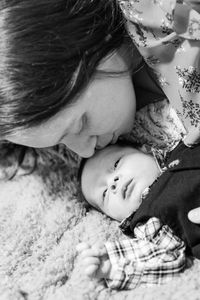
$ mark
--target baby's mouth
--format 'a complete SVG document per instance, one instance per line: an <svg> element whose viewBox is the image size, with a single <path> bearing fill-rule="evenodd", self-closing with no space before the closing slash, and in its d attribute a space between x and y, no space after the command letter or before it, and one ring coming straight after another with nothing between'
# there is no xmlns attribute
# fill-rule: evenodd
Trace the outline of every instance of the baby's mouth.
<svg viewBox="0 0 200 300"><path fill-rule="evenodd" d="M122 188L122 195L124 200L130 197L131 194L134 188L135 184L133 181L133 179L131 179L127 181Z"/></svg>

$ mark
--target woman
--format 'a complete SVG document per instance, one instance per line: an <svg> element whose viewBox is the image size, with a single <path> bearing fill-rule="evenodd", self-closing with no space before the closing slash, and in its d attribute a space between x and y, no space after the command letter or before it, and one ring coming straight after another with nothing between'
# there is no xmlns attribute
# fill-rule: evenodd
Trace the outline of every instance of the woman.
<svg viewBox="0 0 200 300"><path fill-rule="evenodd" d="M104 147L110 143L115 143L119 136L130 131L133 123L136 106L135 99L139 108L149 102L163 99L166 94L170 102L175 106L188 132L185 143L191 144L197 141L199 137L198 125L199 121L199 44L199 4L188 1L182 4L177 1L156 1L144 0L140 1L88 0L70 0L12 1L8 0L1 3L0 22L0 43L1 55L0 72L1 76L0 85L1 96L0 105L0 132L1 138L19 144L35 147L45 147L62 143L81 156L88 157L94 153L95 149ZM131 42L125 27L126 20L129 34L143 56L137 53L135 46ZM192 65L187 66L192 56ZM151 67L149 69L142 56ZM157 21L155 30L155 16Z"/></svg>

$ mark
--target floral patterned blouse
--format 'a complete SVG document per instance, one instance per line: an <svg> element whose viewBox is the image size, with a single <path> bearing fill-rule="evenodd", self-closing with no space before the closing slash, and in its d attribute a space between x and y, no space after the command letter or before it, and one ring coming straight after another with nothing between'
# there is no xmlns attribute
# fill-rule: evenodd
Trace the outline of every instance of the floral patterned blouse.
<svg viewBox="0 0 200 300"><path fill-rule="evenodd" d="M157 81L180 118L183 123L187 133L184 141L187 146L200 141L200 0L118 0L127 22L127 29L134 43L146 62L153 72Z"/></svg>

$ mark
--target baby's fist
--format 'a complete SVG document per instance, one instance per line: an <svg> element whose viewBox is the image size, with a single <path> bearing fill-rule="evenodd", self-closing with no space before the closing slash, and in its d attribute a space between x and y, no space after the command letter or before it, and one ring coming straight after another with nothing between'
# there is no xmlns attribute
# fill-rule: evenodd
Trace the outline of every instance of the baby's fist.
<svg viewBox="0 0 200 300"><path fill-rule="evenodd" d="M88 276L90 277L103 278L107 278L107 276L110 270L110 263L105 246L102 244L97 243L92 246L91 246L86 243L81 243L76 246L78 252L80 253L80 257L81 263L84 269L84 273Z"/></svg>

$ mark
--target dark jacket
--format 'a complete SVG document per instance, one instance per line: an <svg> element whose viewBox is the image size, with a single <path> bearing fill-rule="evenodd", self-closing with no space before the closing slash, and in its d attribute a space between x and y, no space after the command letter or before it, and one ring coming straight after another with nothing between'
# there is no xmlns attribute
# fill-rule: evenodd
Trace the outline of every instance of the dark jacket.
<svg viewBox="0 0 200 300"><path fill-rule="evenodd" d="M128 225L123 231L126 234L130 234L137 223L146 221L151 217L158 217L163 223L168 225L173 229L175 234L183 240L184 240L187 246L187 252L193 255L200 260L200 225L190 222L187 215L190 210L197 207L200 207L200 144L192 148L187 147L181 142L170 154L166 162L167 169L152 186L149 193L142 203L138 210L133 214L129 220Z"/></svg>

